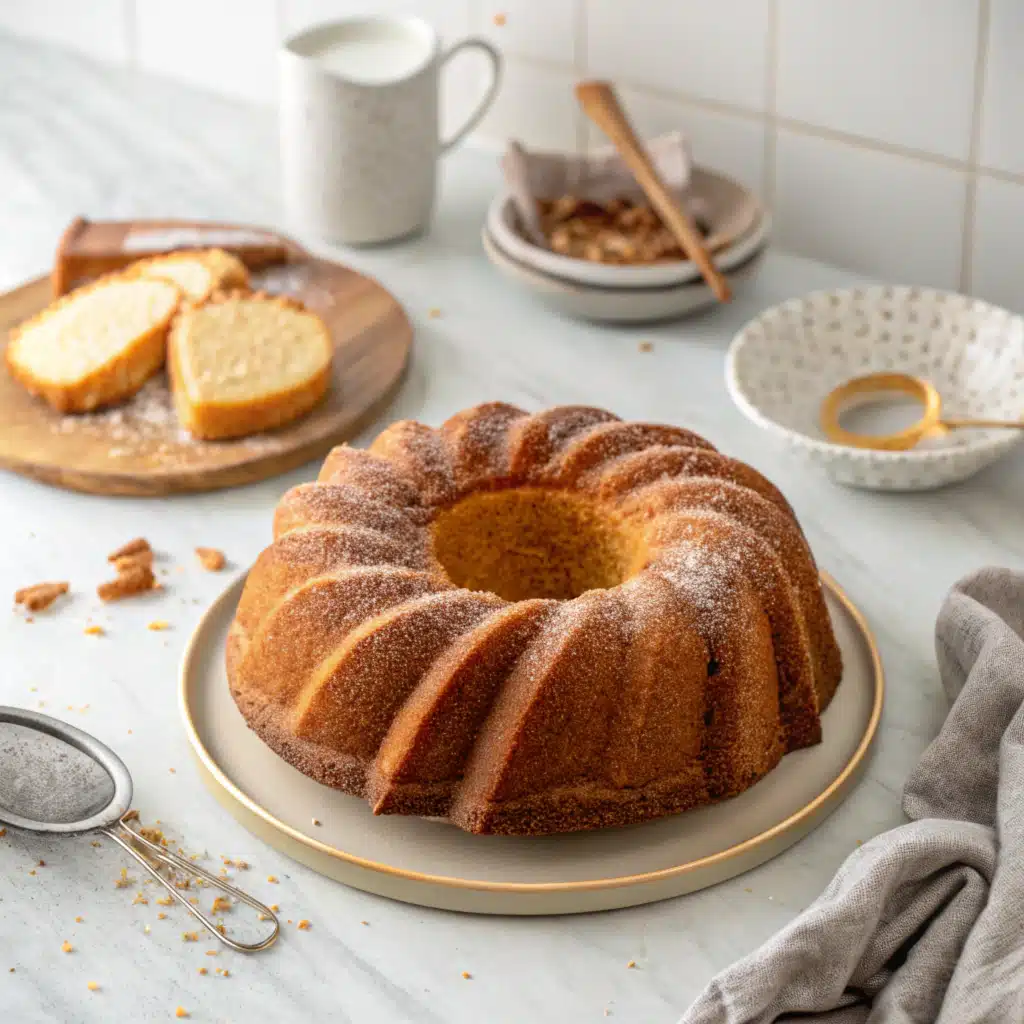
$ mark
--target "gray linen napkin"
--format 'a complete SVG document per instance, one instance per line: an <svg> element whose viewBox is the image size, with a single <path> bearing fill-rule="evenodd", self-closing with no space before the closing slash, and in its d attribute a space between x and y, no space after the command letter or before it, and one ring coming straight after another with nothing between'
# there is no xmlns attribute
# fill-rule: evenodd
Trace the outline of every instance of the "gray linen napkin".
<svg viewBox="0 0 1024 1024"><path fill-rule="evenodd" d="M937 622L936 641L941 680L953 706L938 737L927 749L904 787L903 809L911 822L874 838L848 857L824 893L804 912L758 950L715 977L679 1024L754 1024L793 1019L831 1024L1024 1022L1024 574L987 567L960 581L947 597Z"/></svg>

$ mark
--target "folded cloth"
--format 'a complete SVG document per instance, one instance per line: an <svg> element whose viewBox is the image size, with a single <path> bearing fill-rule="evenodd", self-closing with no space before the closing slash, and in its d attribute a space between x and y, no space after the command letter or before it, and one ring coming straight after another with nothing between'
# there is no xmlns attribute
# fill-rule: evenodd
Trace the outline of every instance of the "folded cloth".
<svg viewBox="0 0 1024 1024"><path fill-rule="evenodd" d="M1024 574L988 567L960 581L948 595L937 621L937 653L942 682L953 706L938 737L925 752L904 787L903 809L912 822L876 837L848 857L822 896L764 946L715 977L679 1024L753 1024L794 1019L832 1024L1024 1022L1024 595Z"/></svg>

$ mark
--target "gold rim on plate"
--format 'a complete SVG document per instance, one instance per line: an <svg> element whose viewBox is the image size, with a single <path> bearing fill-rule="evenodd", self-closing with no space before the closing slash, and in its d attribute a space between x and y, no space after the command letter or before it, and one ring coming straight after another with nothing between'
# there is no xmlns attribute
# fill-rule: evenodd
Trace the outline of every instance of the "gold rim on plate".
<svg viewBox="0 0 1024 1024"><path fill-rule="evenodd" d="M262 823L312 851L355 867L406 881L479 892L526 894L588 892L659 883L718 866L760 847L766 847L786 832L798 830L797 839L810 830L820 811L840 794L862 769L877 733L883 704L885 686L884 673L875 638L862 613L828 573L820 571L822 583L852 619L870 653L874 692L869 719L859 743L839 774L815 798L788 817L756 835L727 848L686 863L639 874L564 882L500 882L470 879L412 871L345 852L310 837L277 818L239 788L223 770L204 745L196 726L188 693L189 677L208 622L232 596L245 577L235 581L207 608L186 645L179 675L179 705L187 735L207 784L223 804L225 795Z"/></svg>

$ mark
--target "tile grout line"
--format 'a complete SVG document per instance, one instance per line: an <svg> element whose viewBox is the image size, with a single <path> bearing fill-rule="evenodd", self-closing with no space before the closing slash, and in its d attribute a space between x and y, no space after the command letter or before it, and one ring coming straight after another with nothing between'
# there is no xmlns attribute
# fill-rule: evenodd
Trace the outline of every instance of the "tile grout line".
<svg viewBox="0 0 1024 1024"><path fill-rule="evenodd" d="M974 265L974 245L976 236L977 200L985 85L989 51L989 41L991 21L991 0L980 0L978 16L978 36L973 87L971 126L968 157L971 172L967 180L964 209L960 274L960 288L965 293L970 294L973 287Z"/></svg>
<svg viewBox="0 0 1024 1024"><path fill-rule="evenodd" d="M573 71L577 80L586 77L589 63L587 58L589 41L588 32L587 7L586 0L575 0L574 5ZM588 149L589 128L587 119L578 105L575 113L576 133L576 150L578 154L585 154Z"/></svg>
<svg viewBox="0 0 1024 1024"><path fill-rule="evenodd" d="M780 0L773 0L770 10L765 90L766 112L761 119L764 132L764 145L762 177L763 202L766 208L774 213L777 181L777 128L775 120L777 112L777 96L779 61L779 36Z"/></svg>

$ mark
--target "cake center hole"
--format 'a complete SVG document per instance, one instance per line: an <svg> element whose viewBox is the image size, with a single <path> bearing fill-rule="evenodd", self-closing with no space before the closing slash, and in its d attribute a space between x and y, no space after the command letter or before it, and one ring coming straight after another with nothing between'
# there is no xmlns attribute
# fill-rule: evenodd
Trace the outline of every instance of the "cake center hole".
<svg viewBox="0 0 1024 1024"><path fill-rule="evenodd" d="M519 488L474 494L439 513L432 526L433 552L455 585L473 590L492 592L511 602L535 598L571 599L587 591L615 587L629 577L642 554L638 532L630 529L621 519L585 495L535 488Z"/></svg>

